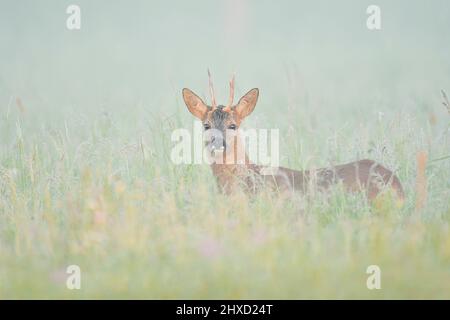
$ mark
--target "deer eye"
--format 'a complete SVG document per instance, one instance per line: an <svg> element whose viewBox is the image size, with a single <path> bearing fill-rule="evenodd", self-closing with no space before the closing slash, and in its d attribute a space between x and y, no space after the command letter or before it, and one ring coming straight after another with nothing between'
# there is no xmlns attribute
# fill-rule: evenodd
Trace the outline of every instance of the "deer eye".
<svg viewBox="0 0 450 320"><path fill-rule="evenodd" d="M236 126L237 125L233 124L229 126L228 129L235 130L236 130Z"/></svg>
<svg viewBox="0 0 450 320"><path fill-rule="evenodd" d="M211 128L210 124L206 123L204 123L204 129L207 130Z"/></svg>

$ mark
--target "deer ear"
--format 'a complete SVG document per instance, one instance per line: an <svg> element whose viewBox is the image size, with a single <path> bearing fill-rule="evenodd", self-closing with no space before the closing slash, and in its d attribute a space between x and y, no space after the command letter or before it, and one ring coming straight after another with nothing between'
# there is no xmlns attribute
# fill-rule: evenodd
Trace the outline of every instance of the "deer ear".
<svg viewBox="0 0 450 320"><path fill-rule="evenodd" d="M235 110L240 117L244 118L250 114L251 114L255 107L258 99L259 93L259 91L256 87L245 94L239 101L235 107Z"/></svg>
<svg viewBox="0 0 450 320"><path fill-rule="evenodd" d="M183 98L186 105L188 109L193 115L201 120L203 120L204 117L208 109L207 105L203 102L201 98L196 95L195 93L190 90L186 88L185 87L182 91Z"/></svg>

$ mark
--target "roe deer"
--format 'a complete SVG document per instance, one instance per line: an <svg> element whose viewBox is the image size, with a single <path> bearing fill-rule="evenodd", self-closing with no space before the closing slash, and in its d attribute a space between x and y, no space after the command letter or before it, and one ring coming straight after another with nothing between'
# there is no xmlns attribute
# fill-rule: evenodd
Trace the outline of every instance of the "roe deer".
<svg viewBox="0 0 450 320"><path fill-rule="evenodd" d="M238 129L243 119L252 113L258 100L259 91L256 87L247 93L233 106L234 88L234 76L230 82L230 96L227 106L217 105L211 80L209 74L209 85L212 102L211 106L205 104L202 99L193 92L185 87L182 91L183 99L188 109L194 116L202 121L205 131L213 132L206 142L206 147L211 158L212 171L217 180L220 191L229 194L243 188L247 193L255 193L264 187L274 188L281 191L296 191L305 193L313 187L319 190L325 190L336 184L342 182L346 191L364 191L370 200L375 199L377 195L387 189L393 189L398 200L403 203L404 195L402 186L398 178L393 172L381 165L371 160L361 160L331 167L313 170L299 171L282 167L273 168L257 165L250 162L239 136L235 134L233 139L228 139L226 135Z"/></svg>

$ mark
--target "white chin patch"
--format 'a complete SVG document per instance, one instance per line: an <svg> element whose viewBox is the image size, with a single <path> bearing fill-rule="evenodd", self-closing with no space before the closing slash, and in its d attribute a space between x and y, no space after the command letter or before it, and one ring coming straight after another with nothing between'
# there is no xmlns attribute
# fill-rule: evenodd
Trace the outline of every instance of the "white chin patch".
<svg viewBox="0 0 450 320"><path fill-rule="evenodd" d="M211 155L215 157L222 156L223 156L224 151L224 147L222 147L217 149L213 148L212 147L211 154Z"/></svg>

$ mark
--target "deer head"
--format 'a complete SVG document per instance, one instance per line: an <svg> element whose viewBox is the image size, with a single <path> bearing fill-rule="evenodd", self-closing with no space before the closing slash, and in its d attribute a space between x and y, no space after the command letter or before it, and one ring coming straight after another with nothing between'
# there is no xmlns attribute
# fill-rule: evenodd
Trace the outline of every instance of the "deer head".
<svg viewBox="0 0 450 320"><path fill-rule="evenodd" d="M255 88L246 93L238 102L237 104L233 105L234 91L234 75L230 82L230 92L228 104L225 106L216 104L211 78L209 73L209 85L211 97L211 105L205 104L203 100L192 91L190 89L184 88L182 92L184 101L189 111L197 118L202 121L203 127L206 135L205 140L205 145L210 155L214 157L227 152L234 151L236 133L240 126L243 119L252 113L256 105L259 93L259 89Z"/></svg>

